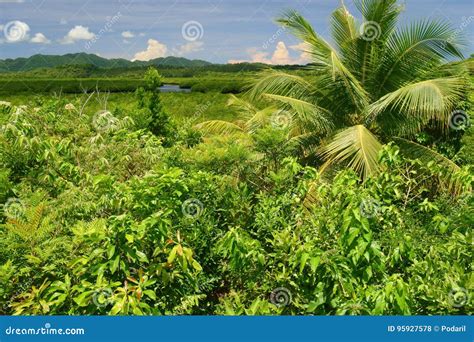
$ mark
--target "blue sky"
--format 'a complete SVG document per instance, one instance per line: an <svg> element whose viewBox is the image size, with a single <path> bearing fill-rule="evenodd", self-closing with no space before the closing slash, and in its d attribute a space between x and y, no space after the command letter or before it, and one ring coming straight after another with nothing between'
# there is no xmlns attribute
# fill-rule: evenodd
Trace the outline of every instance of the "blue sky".
<svg viewBox="0 0 474 342"><path fill-rule="evenodd" d="M30 56L37 53L46 54L61 54L79 52L94 53L107 58L146 59L169 55L177 55L193 59L201 59L221 63L232 61L261 61L273 63L299 62L303 57L298 49L298 42L286 32L280 30L274 22L275 18L286 9L296 9L309 19L319 33L328 38L329 15L339 5L340 0L152 0L68 0L0 0L0 59ZM406 10L402 16L402 24L412 20L430 17L440 18L448 21L465 34L468 44L465 50L466 56L474 52L474 0L405 0ZM352 0L345 0L346 5L353 14L358 15Z"/></svg>

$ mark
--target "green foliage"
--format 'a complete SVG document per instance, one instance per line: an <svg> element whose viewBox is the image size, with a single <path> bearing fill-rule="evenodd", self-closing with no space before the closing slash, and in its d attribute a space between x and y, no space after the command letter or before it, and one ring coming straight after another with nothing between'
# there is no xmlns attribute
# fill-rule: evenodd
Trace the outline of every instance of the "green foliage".
<svg viewBox="0 0 474 342"><path fill-rule="evenodd" d="M147 128L156 136L164 138L164 145L167 146L173 142L176 134L176 128L169 115L165 111L161 102L160 95L160 88L162 84L162 79L158 71L151 67L146 73L144 78L145 84L145 88L138 88L136 92L138 100L138 105L141 112L141 116L145 116L148 126Z"/></svg>
<svg viewBox="0 0 474 342"><path fill-rule="evenodd" d="M453 198L447 188L439 187L441 169L430 163L402 158L396 146L386 146L379 157L380 173L361 183L356 174L348 171L338 172L331 182L326 182L316 170L287 157L292 151L284 129L269 127L257 130L250 138L247 134L191 140L187 134L179 134L174 147L164 148L156 137L136 128L121 111L115 111L114 128L99 131L90 116L66 108L64 100L44 101L39 109L15 108L3 117L1 165L5 182L2 201L4 218L0 227L0 311L5 314L80 314L127 315L212 314L385 314L465 314L473 311L471 302L453 306L453 296L473 289L470 267L473 216L471 188L474 176L467 166L452 176L459 180L461 197ZM13 216L8 206L12 197L22 204Z"/></svg>
<svg viewBox="0 0 474 342"><path fill-rule="evenodd" d="M444 26L424 24L411 35L403 31L394 36L394 23L399 11L395 1L366 1L357 2L365 17L381 21L383 43L394 39L384 60L378 54L366 56L365 64L350 54L330 57L332 48L300 17L288 27L311 42L321 79L298 71L289 76L275 71L262 78L260 85L269 94L255 105L232 95L229 108L224 107L227 98L217 93L159 94L162 78L154 68L148 71L134 101L122 94L95 93L78 96L31 97L25 105L0 101L0 314L45 315L460 315L473 314L472 233L474 218L472 188L474 177L470 155L472 128L447 136L433 126L414 137L394 137L395 143L379 144L374 136L386 138L383 116L399 115L393 106L401 103L411 114L418 96L425 110L436 108L429 100L436 96L418 83L402 86L409 65L421 77L434 49L456 54L456 49L432 42L408 56L396 49L437 30L446 33ZM382 48L352 37L355 19L339 8L333 16L335 42L358 54ZM334 161L347 162L360 172L365 164L377 172L364 172L364 181L354 170L332 167L330 176L302 162L314 161L312 145L323 143ZM360 121L368 104L380 117L372 134ZM332 88L317 104L309 98L325 87L312 89L315 80ZM377 73L388 76L391 64L395 75L379 87ZM203 135L195 126L209 131L226 131L226 135ZM328 144L326 133L345 128ZM283 108L268 107L268 101L283 104ZM452 94L458 92L447 84L443 91ZM424 83L436 89L440 81ZM471 108L471 99L466 99L464 110ZM230 123L226 120L238 117L243 120ZM303 158L295 159L295 147ZM411 158L401 151L411 149ZM367 72L377 65L375 74Z"/></svg>

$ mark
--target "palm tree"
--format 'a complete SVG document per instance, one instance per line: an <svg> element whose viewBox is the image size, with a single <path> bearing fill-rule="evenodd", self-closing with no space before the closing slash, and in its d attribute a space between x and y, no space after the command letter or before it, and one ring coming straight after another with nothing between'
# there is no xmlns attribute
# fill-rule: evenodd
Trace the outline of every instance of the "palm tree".
<svg viewBox="0 0 474 342"><path fill-rule="evenodd" d="M429 149L412 141L414 135L430 125L436 125L444 130L448 130L450 117L466 90L466 79L460 67L446 63L452 59L463 58L460 48L464 45L456 31L443 21L423 20L402 28L396 26L403 7L397 4L397 0L358 0L354 3L364 19L361 23L349 12L343 3L331 15L332 42L328 42L315 32L307 20L295 11L289 11L276 21L305 43L305 51L311 61L305 77L274 70L264 71L248 94L252 102L263 98L275 102L280 108L292 114L290 137L302 142L307 153L315 152L325 160L325 167L334 163L344 163L366 177L378 169L378 154L384 142L395 141L405 151L421 159L434 160L453 169L458 169L453 162Z"/></svg>

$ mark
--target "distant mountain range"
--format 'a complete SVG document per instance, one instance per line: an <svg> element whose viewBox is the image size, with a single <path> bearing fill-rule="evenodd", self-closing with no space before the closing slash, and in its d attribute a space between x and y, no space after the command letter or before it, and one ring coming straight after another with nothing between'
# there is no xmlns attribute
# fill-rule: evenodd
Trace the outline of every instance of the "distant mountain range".
<svg viewBox="0 0 474 342"><path fill-rule="evenodd" d="M51 68L70 65L91 65L95 67L103 69L126 68L153 66L162 67L201 67L213 65L212 63L201 60L191 60L180 57L168 57L158 58L148 61L131 61L124 59L107 59L94 54L80 53L73 53L60 56L54 55L45 55L37 54L27 58L20 58L0 60L0 72L8 72L29 71L41 68Z"/></svg>

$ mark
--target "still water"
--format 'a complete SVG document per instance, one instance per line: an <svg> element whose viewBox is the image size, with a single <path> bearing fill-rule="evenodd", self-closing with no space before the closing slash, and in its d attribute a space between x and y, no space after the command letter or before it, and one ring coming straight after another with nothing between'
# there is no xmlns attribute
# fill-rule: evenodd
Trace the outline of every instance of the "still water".
<svg viewBox="0 0 474 342"><path fill-rule="evenodd" d="M178 85L168 84L164 84L164 85L160 87L160 91L164 93L171 92L180 92L187 93L191 92L191 89L187 88L182 88Z"/></svg>

